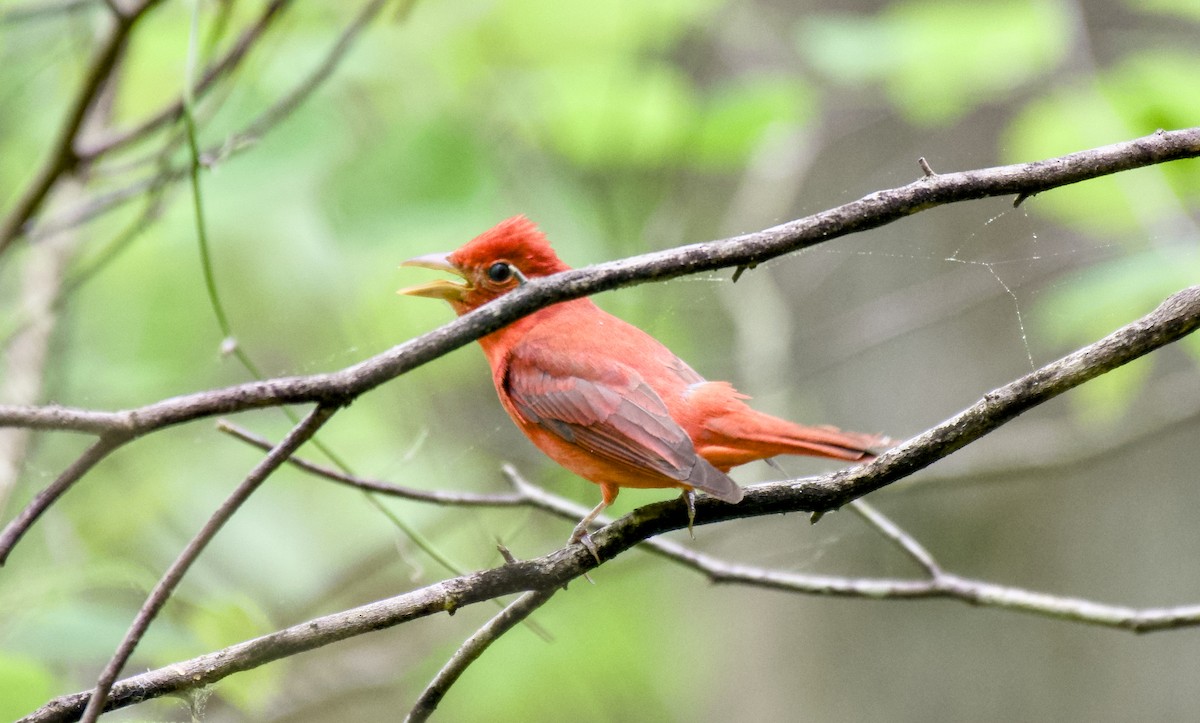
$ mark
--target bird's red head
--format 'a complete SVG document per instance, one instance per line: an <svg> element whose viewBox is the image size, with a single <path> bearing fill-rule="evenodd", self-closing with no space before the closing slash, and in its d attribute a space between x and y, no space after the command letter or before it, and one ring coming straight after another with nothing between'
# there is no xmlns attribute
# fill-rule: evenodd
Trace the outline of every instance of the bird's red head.
<svg viewBox="0 0 1200 723"><path fill-rule="evenodd" d="M401 289L400 294L445 299L461 315L514 289L525 279L540 277L570 269L557 256L542 233L535 224L523 216L506 219L450 254L433 254L408 260L403 265L431 268L456 274L464 278L464 283L440 280Z"/></svg>

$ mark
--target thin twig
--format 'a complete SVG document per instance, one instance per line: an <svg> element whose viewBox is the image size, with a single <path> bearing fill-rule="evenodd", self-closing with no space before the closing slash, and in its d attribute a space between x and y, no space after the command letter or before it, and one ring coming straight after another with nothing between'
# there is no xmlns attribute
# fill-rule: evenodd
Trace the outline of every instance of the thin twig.
<svg viewBox="0 0 1200 723"><path fill-rule="evenodd" d="M940 565L930 552L913 537L863 499L857 499L848 504L851 509L887 539L894 543L908 556L920 565L931 577L937 577L943 573Z"/></svg>
<svg viewBox="0 0 1200 723"><path fill-rule="evenodd" d="M89 471L110 454L132 438L128 435L110 432L103 435L77 458L48 486L39 492L23 509L0 533L0 567L6 562L8 554L33 523L64 493Z"/></svg>
<svg viewBox="0 0 1200 723"><path fill-rule="evenodd" d="M493 494L436 490L432 491L415 489L380 480L359 477L297 457L292 457L287 462L298 468L338 483L363 490L411 500L447 505L500 507L526 504L527 498L520 494ZM216 422L218 430L265 451L272 446L270 441L225 419L221 419Z"/></svg>
<svg viewBox="0 0 1200 723"><path fill-rule="evenodd" d="M681 563L706 575L712 582L741 584L803 594L874 599L907 599L950 598L973 604L999 608L1141 633L1200 626L1200 604L1165 608L1137 608L1099 603L1084 599L1047 594L942 572L926 580L871 578L851 578L804 574L730 563L665 540L654 540L656 551L669 555Z"/></svg>
<svg viewBox="0 0 1200 723"><path fill-rule="evenodd" d="M99 679L82 717L83 723L94 723L103 710L111 687L149 626L193 563L216 534L258 487L324 424L337 410L336 406L321 405L317 407L278 444L253 470L213 514L163 575L146 600Z"/></svg>
<svg viewBox="0 0 1200 723"><path fill-rule="evenodd" d="M188 79L191 84L191 95L197 99L201 98L216 85L218 81L232 73L258 43L268 30L290 4L292 0L272 0L263 9L253 23L244 30L230 49L218 60L208 66L198 80ZM142 139L164 126L180 119L184 111L186 100L181 96L135 126L117 135L102 140L79 150L78 157L81 162L91 163L106 154Z"/></svg>
<svg viewBox="0 0 1200 723"><path fill-rule="evenodd" d="M96 53L51 146L51 151L16 204L0 222L0 257L23 232L26 223L32 219L59 178L74 167L78 160L74 146L88 113L113 73L130 34L140 19L162 0L144 0L137 7L123 15L112 15L113 27Z"/></svg>
<svg viewBox="0 0 1200 723"><path fill-rule="evenodd" d="M558 591L557 587L526 592L479 629L460 647L424 690L404 720L415 723L428 720L450 688L473 662L479 658L488 647L514 626L525 619L544 604Z"/></svg>
<svg viewBox="0 0 1200 723"><path fill-rule="evenodd" d="M289 93L280 99L246 128L231 138L227 145L234 147L256 142L268 130L289 116L309 98L334 72L361 32L366 29L390 0L369 0L345 29L315 69ZM415 4L417 0L400 0L400 7L397 11L397 17L403 17Z"/></svg>
<svg viewBox="0 0 1200 723"><path fill-rule="evenodd" d="M765 260L847 234L873 228L934 206L970 199L1011 194L1023 187L1049 188L1168 160L1200 156L1200 128L1164 133L1046 161L960 173L946 173L902 187L874 193L862 199L764 231L647 254L535 279L497 300L430 332L338 372L298 377L286 377L196 393L121 412L98 412L57 407L15 407L0 405L0 425L91 432L132 426L146 430L212 416L282 404L326 401L334 397L357 395L552 303L626 286Z"/></svg>

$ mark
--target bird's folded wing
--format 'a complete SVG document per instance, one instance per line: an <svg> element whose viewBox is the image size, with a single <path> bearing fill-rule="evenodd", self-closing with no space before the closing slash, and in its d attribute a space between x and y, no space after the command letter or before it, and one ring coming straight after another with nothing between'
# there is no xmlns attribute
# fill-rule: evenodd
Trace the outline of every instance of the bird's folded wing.
<svg viewBox="0 0 1200 723"><path fill-rule="evenodd" d="M685 430L671 417L663 400L635 371L622 365L606 364L602 373L586 363L543 353L533 358L517 353L512 354L504 383L506 392L519 412L529 421L600 456L641 469L651 470L728 501L741 500L741 490L731 479L699 456Z"/></svg>

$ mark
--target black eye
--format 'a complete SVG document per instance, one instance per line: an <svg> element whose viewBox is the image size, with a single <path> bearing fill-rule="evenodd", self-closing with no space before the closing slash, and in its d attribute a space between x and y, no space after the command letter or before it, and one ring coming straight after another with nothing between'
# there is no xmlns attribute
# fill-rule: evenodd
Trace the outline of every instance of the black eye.
<svg viewBox="0 0 1200 723"><path fill-rule="evenodd" d="M503 262L497 262L490 266L487 272L488 278L494 282L499 283L505 282L512 278L513 274L513 270L509 263Z"/></svg>

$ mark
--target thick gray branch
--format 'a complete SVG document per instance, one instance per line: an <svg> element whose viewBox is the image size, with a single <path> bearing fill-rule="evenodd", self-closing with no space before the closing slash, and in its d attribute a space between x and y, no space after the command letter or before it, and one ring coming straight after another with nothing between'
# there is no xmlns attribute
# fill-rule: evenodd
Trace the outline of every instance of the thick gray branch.
<svg viewBox="0 0 1200 723"><path fill-rule="evenodd" d="M990 393L969 409L877 458L873 463L816 478L749 486L742 502L732 506L703 496L696 502L696 525L777 513L830 510L920 469L1031 408L1106 371L1174 341L1200 328L1200 285L1173 294L1154 311L1101 340ZM407 594L323 617L207 655L120 681L111 689L110 709L212 683L234 673L350 637L511 593L558 588L599 564L580 544L541 557L449 579ZM1063 606L1063 617L1110 615L1124 627L1142 631L1200 624L1200 610L1190 608L1138 611L1005 588L944 573L933 581L879 581L890 596L978 598L987 604L1018 608ZM592 535L601 559L611 559L650 537L687 526L685 506L677 500L646 505ZM73 721L87 703L87 692L56 698L23 721ZM739 576L725 569L726 580L795 589L795 581L761 575L756 569ZM832 578L826 594L865 595L870 589L846 587Z"/></svg>
<svg viewBox="0 0 1200 723"><path fill-rule="evenodd" d="M180 396L132 410L103 412L57 407L0 406L0 425L97 433L120 430L137 435L161 427L210 416L270 406L305 402L336 403L352 398L552 303L620 287L729 267L747 267L833 238L881 226L930 207L985 197L1033 194L1068 184L1139 167L1200 156L1200 127L1159 133L1147 137L1038 162L927 177L898 188L876 192L853 202L763 231L605 263L534 280L515 291L444 326L355 365L333 373L273 379Z"/></svg>

